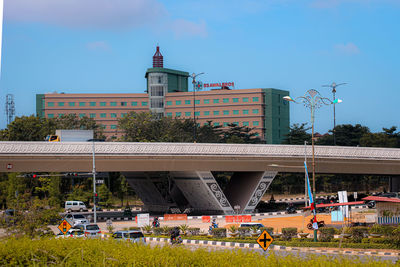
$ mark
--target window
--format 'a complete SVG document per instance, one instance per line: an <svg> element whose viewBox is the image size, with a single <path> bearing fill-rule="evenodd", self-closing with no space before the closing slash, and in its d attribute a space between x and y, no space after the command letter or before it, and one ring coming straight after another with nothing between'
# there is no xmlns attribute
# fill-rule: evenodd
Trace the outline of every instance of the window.
<svg viewBox="0 0 400 267"><path fill-rule="evenodd" d="M219 99L213 99L213 103L219 103Z"/></svg>
<svg viewBox="0 0 400 267"><path fill-rule="evenodd" d="M252 98L253 102L259 102L259 97L254 97Z"/></svg>
<svg viewBox="0 0 400 267"><path fill-rule="evenodd" d="M121 106L127 106L127 102L121 102Z"/></svg>
<svg viewBox="0 0 400 267"><path fill-rule="evenodd" d="M117 114L115 113L111 113L110 116L112 118L116 118L117 116Z"/></svg>
<svg viewBox="0 0 400 267"><path fill-rule="evenodd" d="M117 106L117 102L110 102L110 106Z"/></svg>
<svg viewBox="0 0 400 267"><path fill-rule="evenodd" d="M219 115L219 111L213 111L213 115Z"/></svg>
<svg viewBox="0 0 400 267"><path fill-rule="evenodd" d="M191 115L191 112L185 112L185 116L188 117L192 116Z"/></svg>
<svg viewBox="0 0 400 267"><path fill-rule="evenodd" d="M229 98L223 98L223 103L229 103Z"/></svg>
<svg viewBox="0 0 400 267"><path fill-rule="evenodd" d="M249 114L249 110L243 110L243 114L245 115Z"/></svg>
<svg viewBox="0 0 400 267"><path fill-rule="evenodd" d="M239 124L239 122L233 122L232 124L236 125L237 127Z"/></svg>
<svg viewBox="0 0 400 267"><path fill-rule="evenodd" d="M249 122L245 121L243 122L243 126L249 126Z"/></svg>
<svg viewBox="0 0 400 267"><path fill-rule="evenodd" d="M148 104L148 102L144 101L142 102L141 103L142 106L147 106Z"/></svg>
<svg viewBox="0 0 400 267"><path fill-rule="evenodd" d="M100 102L100 106L106 106L106 102Z"/></svg>
<svg viewBox="0 0 400 267"><path fill-rule="evenodd" d="M211 115L210 114L210 111L204 111L204 115L207 116Z"/></svg>
<svg viewBox="0 0 400 267"><path fill-rule="evenodd" d="M233 98L232 101L233 99L233 103L238 103L239 102L239 98Z"/></svg>
<svg viewBox="0 0 400 267"><path fill-rule="evenodd" d="M166 115L168 117L172 117L172 113L171 112L167 112Z"/></svg>
<svg viewBox="0 0 400 267"><path fill-rule="evenodd" d="M175 105L181 105L181 100L177 100L176 102L175 100Z"/></svg>
<svg viewBox="0 0 400 267"><path fill-rule="evenodd" d="M248 102L249 100L249 98L248 97L244 97L243 100L243 102Z"/></svg>
<svg viewBox="0 0 400 267"><path fill-rule="evenodd" d="M133 101L132 103L131 101L131 106L137 106L137 101Z"/></svg>
<svg viewBox="0 0 400 267"><path fill-rule="evenodd" d="M121 113L121 118L125 118L123 117L127 116L127 113Z"/></svg>
<svg viewBox="0 0 400 267"><path fill-rule="evenodd" d="M95 118L96 116L96 114L94 113L90 113L89 116L91 118Z"/></svg>
<svg viewBox="0 0 400 267"><path fill-rule="evenodd" d="M254 114L258 114L259 112L259 110L257 109L253 109L252 112Z"/></svg>
<svg viewBox="0 0 400 267"><path fill-rule="evenodd" d="M106 125L102 125L100 126L102 129L106 129Z"/></svg>
<svg viewBox="0 0 400 267"><path fill-rule="evenodd" d="M229 115L229 110L224 110L223 113L223 115Z"/></svg>
<svg viewBox="0 0 400 267"><path fill-rule="evenodd" d="M89 102L89 106L96 106L96 102Z"/></svg>
<svg viewBox="0 0 400 267"><path fill-rule="evenodd" d="M200 104L200 100L195 100L195 104L197 105Z"/></svg>
<svg viewBox="0 0 400 267"><path fill-rule="evenodd" d="M117 125L111 125L110 128L113 129L117 129Z"/></svg>
<svg viewBox="0 0 400 267"><path fill-rule="evenodd" d="M209 125L208 122L206 122L202 125L206 126Z"/></svg>
<svg viewBox="0 0 400 267"><path fill-rule="evenodd" d="M195 116L200 116L200 112L195 112Z"/></svg>
<svg viewBox="0 0 400 267"><path fill-rule="evenodd" d="M204 104L209 104L210 102L210 100L208 99L204 99Z"/></svg>
<svg viewBox="0 0 400 267"><path fill-rule="evenodd" d="M47 103L48 107L54 107L54 102L49 102Z"/></svg>
<svg viewBox="0 0 400 267"><path fill-rule="evenodd" d="M100 113L100 118L106 118L106 113Z"/></svg>
<svg viewBox="0 0 400 267"><path fill-rule="evenodd" d="M235 115L239 115L239 110L233 110L233 114Z"/></svg>
<svg viewBox="0 0 400 267"><path fill-rule="evenodd" d="M60 118L65 114L60 113L61 114L58 114L59 119Z"/></svg>
<svg viewBox="0 0 400 267"><path fill-rule="evenodd" d="M172 105L172 101L167 101L166 104L168 106Z"/></svg>
<svg viewBox="0 0 400 267"><path fill-rule="evenodd" d="M228 122L224 122L223 125L224 127L228 127L229 122L228 124Z"/></svg>
<svg viewBox="0 0 400 267"><path fill-rule="evenodd" d="M176 112L176 117L180 117L181 116L181 112Z"/></svg>
<svg viewBox="0 0 400 267"><path fill-rule="evenodd" d="M58 102L58 106L64 106L64 102Z"/></svg>
<svg viewBox="0 0 400 267"><path fill-rule="evenodd" d="M214 126L218 126L221 125L217 122L214 122L213 124Z"/></svg>
<svg viewBox="0 0 400 267"><path fill-rule="evenodd" d="M259 121L253 121L253 126L259 126Z"/></svg>
<svg viewBox="0 0 400 267"><path fill-rule="evenodd" d="M84 113L80 113L79 116L79 118L82 118L86 116Z"/></svg>
<svg viewBox="0 0 400 267"><path fill-rule="evenodd" d="M259 136L259 133L255 133L255 136Z"/></svg>
<svg viewBox="0 0 400 267"><path fill-rule="evenodd" d="M54 118L54 114L48 114L48 118Z"/></svg>
<svg viewBox="0 0 400 267"><path fill-rule="evenodd" d="M185 100L185 104L188 105L192 104L191 103L191 101L189 100Z"/></svg>
<svg viewBox="0 0 400 267"><path fill-rule="evenodd" d="M86 104L86 102L79 102L79 106L85 106Z"/></svg>
<svg viewBox="0 0 400 267"><path fill-rule="evenodd" d="M68 105L72 107L75 106L75 102L68 102Z"/></svg>

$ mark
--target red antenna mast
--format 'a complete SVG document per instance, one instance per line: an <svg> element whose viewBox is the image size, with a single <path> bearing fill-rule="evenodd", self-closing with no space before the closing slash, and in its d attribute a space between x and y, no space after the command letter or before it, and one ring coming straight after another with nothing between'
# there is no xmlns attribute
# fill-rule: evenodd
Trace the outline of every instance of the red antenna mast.
<svg viewBox="0 0 400 267"><path fill-rule="evenodd" d="M159 46L156 47L156 52L153 57L153 68L163 68L163 57L159 50Z"/></svg>

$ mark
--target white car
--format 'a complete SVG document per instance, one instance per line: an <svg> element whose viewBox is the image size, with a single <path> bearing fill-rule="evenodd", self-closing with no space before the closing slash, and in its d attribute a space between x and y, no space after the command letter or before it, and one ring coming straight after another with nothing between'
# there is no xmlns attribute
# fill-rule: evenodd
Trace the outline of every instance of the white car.
<svg viewBox="0 0 400 267"><path fill-rule="evenodd" d="M89 220L84 216L80 214L67 214L65 217L65 219L69 222L71 226L74 226L80 224L89 224Z"/></svg>
<svg viewBox="0 0 400 267"><path fill-rule="evenodd" d="M78 211L83 212L81 211L86 211L88 210L85 204L81 201L66 201L65 204L65 209L67 212Z"/></svg>
<svg viewBox="0 0 400 267"><path fill-rule="evenodd" d="M71 238L69 237L77 238L81 238L85 237L85 236L84 232L80 229L77 229L71 228L65 235L60 232L56 237L57 238Z"/></svg>

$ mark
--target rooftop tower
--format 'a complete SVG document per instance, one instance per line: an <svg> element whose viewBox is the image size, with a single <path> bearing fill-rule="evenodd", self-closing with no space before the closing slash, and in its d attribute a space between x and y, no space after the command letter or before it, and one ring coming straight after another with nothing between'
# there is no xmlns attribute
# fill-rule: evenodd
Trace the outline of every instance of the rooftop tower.
<svg viewBox="0 0 400 267"><path fill-rule="evenodd" d="M157 46L156 49L156 51L153 57L153 68L163 68L163 57L159 50L159 46Z"/></svg>

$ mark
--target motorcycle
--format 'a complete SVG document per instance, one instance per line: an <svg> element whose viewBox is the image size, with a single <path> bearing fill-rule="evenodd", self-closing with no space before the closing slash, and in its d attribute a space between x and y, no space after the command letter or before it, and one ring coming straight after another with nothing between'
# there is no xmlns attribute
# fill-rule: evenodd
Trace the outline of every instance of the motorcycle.
<svg viewBox="0 0 400 267"><path fill-rule="evenodd" d="M288 206L286 209L287 214L292 214L296 213L296 208L293 206Z"/></svg>
<svg viewBox="0 0 400 267"><path fill-rule="evenodd" d="M171 241L171 244L179 244L183 242L183 240L181 236L181 235L176 236L178 237L173 237Z"/></svg>
<svg viewBox="0 0 400 267"><path fill-rule="evenodd" d="M313 219L310 219L310 223L307 224L307 228L310 230L311 230L315 229L313 227ZM324 221L319 221L317 222L318 226L318 229L322 227L325 227L325 225Z"/></svg>
<svg viewBox="0 0 400 267"><path fill-rule="evenodd" d="M153 227L156 228L160 227L160 222L158 220L154 220L153 223Z"/></svg>

